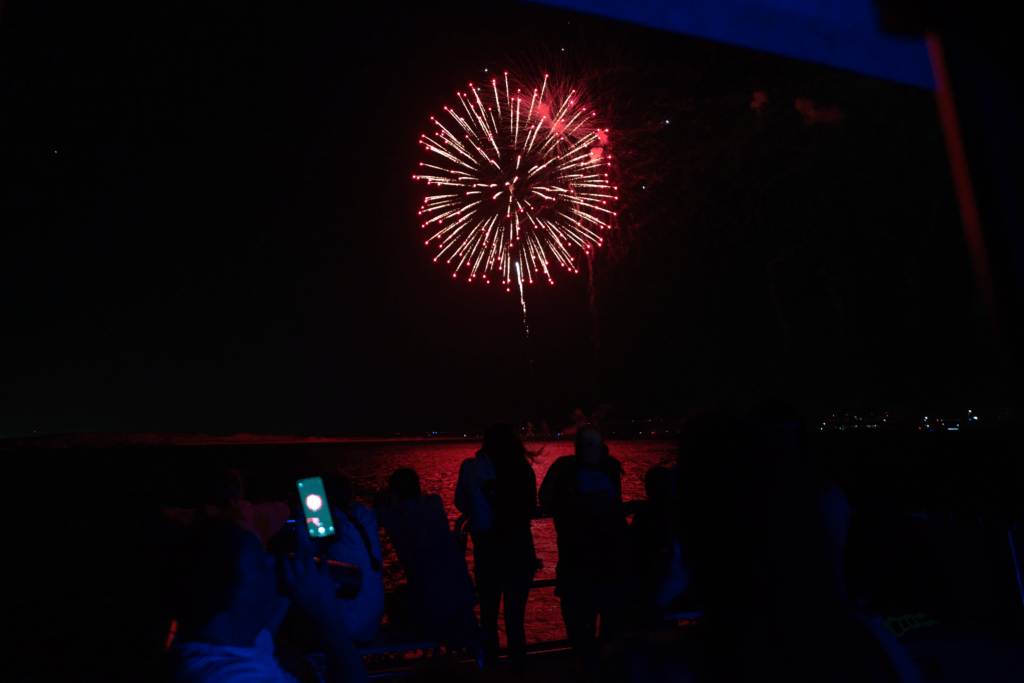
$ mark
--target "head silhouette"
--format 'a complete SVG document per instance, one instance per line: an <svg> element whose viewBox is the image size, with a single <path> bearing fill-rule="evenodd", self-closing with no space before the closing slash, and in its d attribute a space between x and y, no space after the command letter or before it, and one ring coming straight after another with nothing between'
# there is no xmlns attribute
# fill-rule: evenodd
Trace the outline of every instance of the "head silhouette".
<svg viewBox="0 0 1024 683"><path fill-rule="evenodd" d="M399 468L389 476L389 488L390 492L394 497L399 498L419 499L422 495L422 491L420 481L417 472L410 468Z"/></svg>
<svg viewBox="0 0 1024 683"><path fill-rule="evenodd" d="M766 456L773 459L776 465L784 470L797 471L807 468L809 457L808 437L805 420L799 410L793 405L778 399L768 399L759 403L749 411L748 417L754 428L758 430L763 441Z"/></svg>
<svg viewBox="0 0 1024 683"><path fill-rule="evenodd" d="M235 470L223 467L215 471L208 479L204 492L204 505L213 506L220 508L225 507L232 503L237 503L242 500L243 490L241 475Z"/></svg>
<svg viewBox="0 0 1024 683"><path fill-rule="evenodd" d="M596 464L609 455L609 450L600 431L595 426L586 426L580 428L577 432L574 444L575 454L589 463Z"/></svg>
<svg viewBox="0 0 1024 683"><path fill-rule="evenodd" d="M644 480L646 497L650 500L659 503L665 502L671 498L671 471L667 468L663 466L655 466L648 470Z"/></svg>
<svg viewBox="0 0 1024 683"><path fill-rule="evenodd" d="M527 450L511 426L504 421L495 421L488 426L483 439L482 450L490 459L495 471L498 491L517 490L526 486L526 482L532 475L531 461L533 454Z"/></svg>
<svg viewBox="0 0 1024 683"><path fill-rule="evenodd" d="M502 421L495 421L490 424L484 433L482 449L495 461L499 460L505 461L526 456L528 452L509 423Z"/></svg>
<svg viewBox="0 0 1024 683"><path fill-rule="evenodd" d="M274 557L265 552L256 536L228 520L208 517L190 526L177 541L162 568L164 575L161 583L167 608L179 624L183 638L201 632L219 613L232 614L230 621L254 637L272 617L277 606L277 579L274 567Z"/></svg>
<svg viewBox="0 0 1024 683"><path fill-rule="evenodd" d="M353 500L353 490L351 481L344 473L338 472L331 472L322 476L325 491L329 504L343 511L347 510L352 506Z"/></svg>

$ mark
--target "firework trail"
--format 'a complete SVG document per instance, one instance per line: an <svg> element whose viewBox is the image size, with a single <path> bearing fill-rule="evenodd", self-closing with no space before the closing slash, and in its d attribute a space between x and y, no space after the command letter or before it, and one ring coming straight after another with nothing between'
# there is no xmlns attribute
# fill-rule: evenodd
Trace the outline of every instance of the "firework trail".
<svg viewBox="0 0 1024 683"><path fill-rule="evenodd" d="M617 213L610 208L618 189L610 182L611 156L606 154L608 128L600 128L598 118L575 89L563 90L545 75L542 83L527 96L521 87L511 88L507 71L502 82L493 79L489 87L470 84L468 93L457 93L461 109L444 108L450 119L443 123L432 117L436 130L419 141L431 154L430 161L419 164L427 173L412 177L438 189L436 194L426 196L419 214L427 217L422 227L437 229L425 244L436 241L440 252L434 258L455 265L453 278L465 267L469 282L479 276L487 283L491 272L499 272L501 282L509 292L515 272L525 312L524 281L532 284L534 274L552 281L553 263L577 274L576 252L589 254L605 240L601 233L611 228Z"/></svg>
<svg viewBox="0 0 1024 683"><path fill-rule="evenodd" d="M522 276L519 261L515 264L520 293L521 303L523 311L524 321L524 325L526 332L527 339L529 339L529 329L527 321L527 317Z"/></svg>

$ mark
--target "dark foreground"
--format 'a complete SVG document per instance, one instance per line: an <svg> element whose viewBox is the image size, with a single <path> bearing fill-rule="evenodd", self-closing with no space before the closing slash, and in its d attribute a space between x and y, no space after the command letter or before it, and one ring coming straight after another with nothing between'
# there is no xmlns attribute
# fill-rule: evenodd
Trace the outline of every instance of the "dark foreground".
<svg viewBox="0 0 1024 683"><path fill-rule="evenodd" d="M459 460L473 453L474 443L225 443L177 446L123 442L119 446L66 448L39 441L0 444L7 468L6 525L13 579L9 579L7 599L25 642L13 650L41 678L48 678L59 660L114 679L151 680L155 674L168 625L153 599L151 582L133 548L145 516L157 505L196 506L205 474L221 464L238 468L246 478L246 498L254 502L288 498L293 480L326 467L340 467L354 474L361 498L366 499L395 467L413 465L419 468L426 487L442 494L448 505ZM912 434L887 433L814 435L817 463L842 485L854 511L846 557L846 577L852 593L868 600L882 618L925 615L894 627L925 674L945 680L1019 680L1022 636L1021 585L1007 550L1006 522L1023 519L1024 448L1019 431L996 430L952 433ZM562 634L556 599L540 589L530 605L531 679L571 681L580 673L573 660L551 646ZM610 442L626 465L625 498L642 497L641 477L646 468L673 458L671 442ZM534 532L547 569L554 567L553 532L539 519ZM910 517L907 510L960 514L951 522ZM553 444L537 461L539 479L550 461L569 445ZM373 666L387 669L401 663L378 657ZM390 562L389 582L398 581L397 568Z"/></svg>

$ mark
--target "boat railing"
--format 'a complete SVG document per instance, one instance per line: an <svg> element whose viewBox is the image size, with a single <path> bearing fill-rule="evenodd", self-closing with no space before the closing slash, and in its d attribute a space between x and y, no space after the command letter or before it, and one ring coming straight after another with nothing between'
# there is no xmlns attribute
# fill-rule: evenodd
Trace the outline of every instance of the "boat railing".
<svg viewBox="0 0 1024 683"><path fill-rule="evenodd" d="M468 547L469 533L468 525L471 518L468 513L462 513L453 526L453 534L456 544L464 554ZM640 500L633 501L624 501L623 506L624 514L630 514L635 512L644 501ZM551 516L545 507L541 506L537 506L532 517L533 520L548 518Z"/></svg>
<svg viewBox="0 0 1024 683"><path fill-rule="evenodd" d="M458 548L464 555L468 549L469 535L469 522L471 518L468 513L462 513L453 527L453 535ZM704 615L701 611L691 610L668 613L664 620L676 622L683 620L695 619ZM623 513L627 515L634 513L645 501L640 500L623 502ZM531 588L541 588L552 587L556 585L556 579L534 579L531 584ZM537 506L532 517L533 520L549 518L550 514L544 506Z"/></svg>
<svg viewBox="0 0 1024 683"><path fill-rule="evenodd" d="M467 551L469 539L469 523L471 518L468 513L462 513L453 526L453 536L457 546L464 555ZM531 585L532 589L556 586L556 579L534 579ZM623 503L624 514L632 514L644 501L628 501ZM550 514L544 506L536 506L532 518L533 520L549 518Z"/></svg>
<svg viewBox="0 0 1024 683"><path fill-rule="evenodd" d="M918 511L907 511L909 515L916 518L938 522L945 522L958 527L978 527L1000 533L1004 533L1015 575L1020 603L1024 610L1024 538L1024 520L1011 520L990 515L975 515L953 512L944 512L928 509L923 509ZM453 528L453 534L457 545L464 555L468 548L470 515L462 514L457 520ZM702 616L702 612L694 611L667 614L666 620L692 619ZM532 588L541 588L555 586L556 579L533 579ZM634 513L644 501L635 500L624 502L623 507L626 514ZM534 512L533 519L542 519L550 516L544 507L538 506Z"/></svg>
<svg viewBox="0 0 1024 683"><path fill-rule="evenodd" d="M1001 534L1005 533L1009 544L1021 599L1024 605L1024 579L1021 572L1023 565L1021 533L1024 529L1021 521L1008 521L990 516L974 516L957 513L944 513L931 510L908 511L908 515L940 525L944 522L957 527L980 527ZM424 641L394 629L384 629L374 642L361 644L357 650L364 655L435 649L439 647L437 643ZM455 523L452 532L457 546L464 555L469 546L469 514L462 514ZM699 610L665 614L665 620L679 622L698 618L704 615ZM394 669L378 670L371 673L371 679L384 678L408 672L409 666L400 666ZM544 644L546 649L530 654L569 651L568 642L557 641ZM533 589L555 586L555 579L535 579L532 583ZM624 512L628 514L636 511L643 501L629 501L624 503ZM534 512L533 519L542 519L551 517L543 507L537 507ZM313 663L319 663L318 670L324 671L322 655L312 655L321 659ZM481 654L477 653L477 664L482 665Z"/></svg>

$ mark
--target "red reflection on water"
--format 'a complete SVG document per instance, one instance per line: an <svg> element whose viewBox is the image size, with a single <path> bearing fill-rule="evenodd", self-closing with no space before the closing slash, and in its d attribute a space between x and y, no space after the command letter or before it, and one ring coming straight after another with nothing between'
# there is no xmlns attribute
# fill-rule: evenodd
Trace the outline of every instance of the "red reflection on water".
<svg viewBox="0 0 1024 683"><path fill-rule="evenodd" d="M393 442L377 444L356 444L323 456L322 469L340 468L352 478L359 500L368 505L374 492L386 488L388 476L399 467L412 467L418 472L424 493L438 493L444 502L452 526L461 514L454 508L453 497L461 461L474 456L480 442L442 443L411 443ZM666 441L622 441L609 443L610 453L622 462L625 472L623 479L623 496L626 501L644 498L643 476L653 466L670 464L675 458L674 443ZM532 589L526 616L527 641L533 643L564 639L565 634L558 603L553 587ZM542 519L533 521L533 535L538 556L545 567L537 574L536 579L553 579L557 556L556 537L552 520ZM572 454L572 444L568 442L550 442L543 445L535 442L527 444L530 449L539 454L534 463L538 487L551 463L558 457ZM385 588L390 590L403 581L403 577L387 532L381 531ZM467 561L472 571L472 553L470 548L467 552ZM506 639L502 630L500 636L504 647Z"/></svg>

